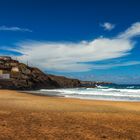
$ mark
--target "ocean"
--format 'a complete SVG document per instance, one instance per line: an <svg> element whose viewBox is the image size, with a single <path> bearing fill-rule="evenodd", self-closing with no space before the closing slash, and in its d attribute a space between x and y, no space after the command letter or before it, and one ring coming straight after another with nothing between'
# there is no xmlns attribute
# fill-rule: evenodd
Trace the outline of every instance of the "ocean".
<svg viewBox="0 0 140 140"><path fill-rule="evenodd" d="M104 86L98 86L95 88L78 88L60 89L42 89L36 92L36 93L44 95L48 95L61 96L68 98L74 98L85 99L102 100L120 101L140 101L140 85L108 85Z"/></svg>

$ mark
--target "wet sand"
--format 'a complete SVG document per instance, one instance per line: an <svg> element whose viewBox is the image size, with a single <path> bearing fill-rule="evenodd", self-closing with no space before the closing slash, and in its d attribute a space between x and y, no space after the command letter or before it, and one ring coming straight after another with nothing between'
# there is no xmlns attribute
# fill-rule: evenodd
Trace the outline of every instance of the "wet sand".
<svg viewBox="0 0 140 140"><path fill-rule="evenodd" d="M104 101L86 100L61 98L57 97L53 97L39 96L34 95L25 93L20 93L16 91L4 90L0 90L0 140L98 140L102 139L115 140L140 140L140 102L122 102Z"/></svg>

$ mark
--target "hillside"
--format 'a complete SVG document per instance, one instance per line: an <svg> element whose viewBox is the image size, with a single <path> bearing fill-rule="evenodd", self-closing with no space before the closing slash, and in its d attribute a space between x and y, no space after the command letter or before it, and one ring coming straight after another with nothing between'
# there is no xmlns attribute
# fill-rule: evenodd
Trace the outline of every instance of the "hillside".
<svg viewBox="0 0 140 140"><path fill-rule="evenodd" d="M22 89L27 90L32 89L51 88L65 88L80 87L81 85L79 80L75 79L71 79L64 77L52 75L46 74L44 73L40 70L38 68L30 67L24 64L12 59L9 57L0 57L0 88L7 89Z"/></svg>

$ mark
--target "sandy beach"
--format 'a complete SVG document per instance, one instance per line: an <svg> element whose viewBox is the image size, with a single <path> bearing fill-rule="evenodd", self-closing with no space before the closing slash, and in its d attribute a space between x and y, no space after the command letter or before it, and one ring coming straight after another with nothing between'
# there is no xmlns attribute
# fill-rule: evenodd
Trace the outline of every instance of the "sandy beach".
<svg viewBox="0 0 140 140"><path fill-rule="evenodd" d="M16 91L4 90L0 90L0 140L98 140L102 139L115 140L140 140L140 102L123 102L103 101L87 100L73 99L54 97L40 96L24 93L20 93Z"/></svg>

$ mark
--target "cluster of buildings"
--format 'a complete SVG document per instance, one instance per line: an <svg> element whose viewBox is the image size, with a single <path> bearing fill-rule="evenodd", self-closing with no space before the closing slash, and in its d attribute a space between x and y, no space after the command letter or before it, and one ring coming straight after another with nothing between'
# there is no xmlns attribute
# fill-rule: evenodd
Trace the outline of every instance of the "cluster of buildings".
<svg viewBox="0 0 140 140"><path fill-rule="evenodd" d="M12 74L14 73L18 73L19 71L18 65L18 61L14 60L10 57L6 56L0 56L0 79L10 79Z"/></svg>

